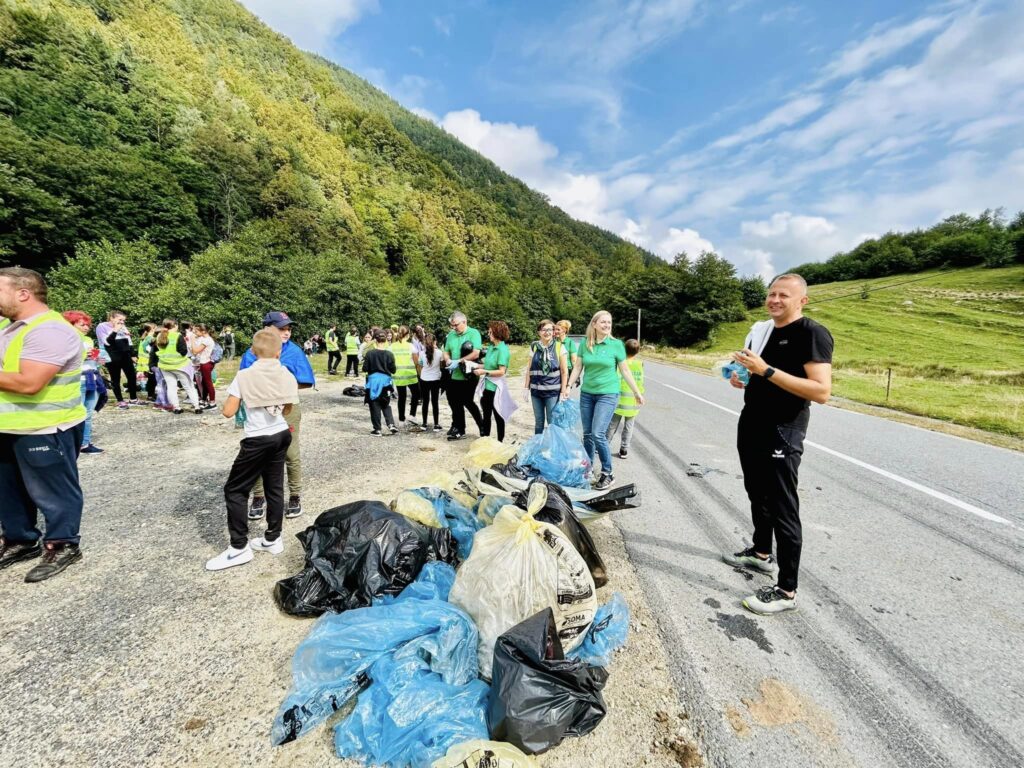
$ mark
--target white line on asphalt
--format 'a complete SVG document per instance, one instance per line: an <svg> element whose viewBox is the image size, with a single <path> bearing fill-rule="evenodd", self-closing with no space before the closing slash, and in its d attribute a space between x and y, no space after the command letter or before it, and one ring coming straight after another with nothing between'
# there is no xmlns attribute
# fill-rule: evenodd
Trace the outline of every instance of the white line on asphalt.
<svg viewBox="0 0 1024 768"><path fill-rule="evenodd" d="M805 441L805 445L811 446L831 455L930 496L989 521L1017 528L1010 520L931 488L878 467L811 441ZM656 379L648 376L648 380L663 386L698 401L738 417L739 412L713 402Z"/></svg>

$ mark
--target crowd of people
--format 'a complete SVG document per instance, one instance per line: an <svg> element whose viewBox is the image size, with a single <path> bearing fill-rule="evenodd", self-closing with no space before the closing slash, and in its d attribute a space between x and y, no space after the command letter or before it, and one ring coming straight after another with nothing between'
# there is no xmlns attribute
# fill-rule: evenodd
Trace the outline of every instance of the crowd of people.
<svg viewBox="0 0 1024 768"><path fill-rule="evenodd" d="M147 322L134 338L124 311L111 311L91 337L92 317L76 309L59 314L48 307L46 281L32 269L0 268L0 362L0 569L38 557L42 560L26 574L26 582L43 581L81 559L79 536L83 502L77 467L78 455L103 452L93 441L92 416L107 398L104 367L117 408L128 409L145 401L180 415L180 387L196 414L217 407L216 364L234 351L234 332L225 326L216 342L208 326L165 319L159 326ZM832 337L824 327L801 315L807 300L806 282L798 275L781 275L772 282L765 305L772 319L754 325L743 350L731 356L745 377L732 373L731 385L745 390L737 443L754 526L753 545L723 558L732 565L778 574L777 582L742 603L755 613L776 613L794 609L801 544L797 476L811 401L825 403L831 392ZM338 376L344 344L347 377L366 376L363 391L374 436L398 433L408 413L412 430L426 431L430 414L434 432L442 431L438 396L444 391L450 413L449 441L466 437L468 412L480 435L505 440L507 420L516 406L510 388L510 330L503 320L488 321L486 340L461 311L452 313L444 339L419 325L372 326L362 337L355 326L342 338L334 324L316 342L328 351L327 375ZM230 547L207 563L207 570L222 570L251 560L254 552L280 553L282 519L302 514L301 409L298 391L316 385L308 345L300 346L291 339L294 322L284 311L269 311L241 361L221 412L245 430L225 488ZM571 338L569 321L540 320L521 381L533 407L534 433L542 433L558 404L578 387L584 446L590 462L595 490L613 485L611 440L621 430L618 458L627 458L635 419L644 403L644 374L637 341L614 338L611 313L598 311L579 340ZM248 540L248 521L265 517L268 525L261 539ZM39 515L45 520L45 536L39 529ZM391 404L397 400L397 423Z"/></svg>

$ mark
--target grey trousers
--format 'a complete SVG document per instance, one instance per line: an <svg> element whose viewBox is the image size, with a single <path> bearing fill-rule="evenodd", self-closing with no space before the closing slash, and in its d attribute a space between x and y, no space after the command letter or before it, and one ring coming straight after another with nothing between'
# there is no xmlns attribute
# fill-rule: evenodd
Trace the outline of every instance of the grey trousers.
<svg viewBox="0 0 1024 768"><path fill-rule="evenodd" d="M607 433L607 439L610 445L620 425L622 425L622 435L620 445L620 450L628 450L636 417L625 417L616 414L613 417Z"/></svg>

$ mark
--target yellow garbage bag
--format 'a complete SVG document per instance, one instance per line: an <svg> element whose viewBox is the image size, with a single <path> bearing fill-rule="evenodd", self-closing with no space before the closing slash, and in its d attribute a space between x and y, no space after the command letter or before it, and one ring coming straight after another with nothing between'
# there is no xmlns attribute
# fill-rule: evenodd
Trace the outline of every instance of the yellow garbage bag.
<svg viewBox="0 0 1024 768"><path fill-rule="evenodd" d="M436 510L430 501L410 491L402 491L391 504L393 510L412 520L431 527L440 528L441 524L437 517Z"/></svg>
<svg viewBox="0 0 1024 768"><path fill-rule="evenodd" d="M518 446L508 445L490 437L481 437L473 441L463 460L463 465L467 468L475 468L486 469L496 464L505 464L516 454Z"/></svg>
<svg viewBox="0 0 1024 768"><path fill-rule="evenodd" d="M503 742L474 740L453 745L444 756L432 762L432 768L539 768L539 763L532 757L526 755L513 745Z"/></svg>
<svg viewBox="0 0 1024 768"><path fill-rule="evenodd" d="M475 510L479 496L469 493L466 489L467 476L465 472L460 471L453 473L438 472L430 476L424 485L437 487L447 492L467 509Z"/></svg>

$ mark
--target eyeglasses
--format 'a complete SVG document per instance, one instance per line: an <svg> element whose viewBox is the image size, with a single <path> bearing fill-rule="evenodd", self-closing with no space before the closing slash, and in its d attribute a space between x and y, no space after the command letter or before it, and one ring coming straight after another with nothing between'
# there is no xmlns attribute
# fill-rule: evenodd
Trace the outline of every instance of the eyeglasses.
<svg viewBox="0 0 1024 768"><path fill-rule="evenodd" d="M551 333L553 332L553 328L549 327L544 327L546 328L541 328L540 331L542 333Z"/></svg>

